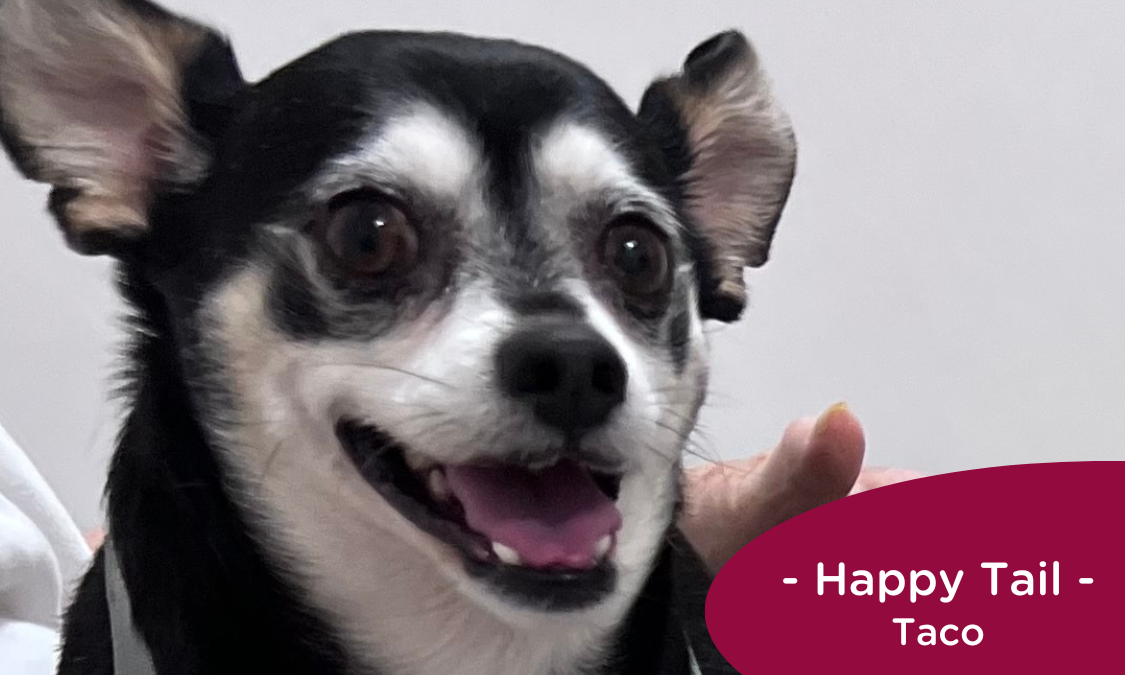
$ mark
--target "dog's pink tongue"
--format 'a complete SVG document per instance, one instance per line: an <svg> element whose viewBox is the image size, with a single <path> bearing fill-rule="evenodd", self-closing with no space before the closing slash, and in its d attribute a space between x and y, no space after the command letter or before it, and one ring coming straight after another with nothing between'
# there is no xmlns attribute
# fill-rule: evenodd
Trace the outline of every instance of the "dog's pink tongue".
<svg viewBox="0 0 1125 675"><path fill-rule="evenodd" d="M589 472L571 462L562 462L547 470L536 472L508 467L450 466L446 470L449 487L464 509L466 524L473 530L516 551L525 565L533 567L557 566L582 569L591 567L596 563L598 542L608 535L613 535L621 528L622 518L613 501L598 488Z"/></svg>

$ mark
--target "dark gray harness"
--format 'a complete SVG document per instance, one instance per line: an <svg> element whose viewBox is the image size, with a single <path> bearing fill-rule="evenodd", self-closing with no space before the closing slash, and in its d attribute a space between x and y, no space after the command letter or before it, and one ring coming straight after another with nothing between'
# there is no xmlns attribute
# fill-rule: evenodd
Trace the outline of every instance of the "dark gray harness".
<svg viewBox="0 0 1125 675"><path fill-rule="evenodd" d="M120 569L120 564L112 542L112 538L107 536L103 548L106 597L109 612L115 675L156 675L150 653L133 625L131 605Z"/></svg>

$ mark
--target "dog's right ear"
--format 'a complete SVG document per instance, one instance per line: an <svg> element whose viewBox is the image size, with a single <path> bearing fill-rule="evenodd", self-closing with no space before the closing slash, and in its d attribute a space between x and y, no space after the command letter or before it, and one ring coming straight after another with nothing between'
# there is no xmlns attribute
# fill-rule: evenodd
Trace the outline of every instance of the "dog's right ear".
<svg viewBox="0 0 1125 675"><path fill-rule="evenodd" d="M795 170L796 145L789 119L772 94L769 79L761 68L757 54L741 32L727 31L708 39L690 52L679 75L657 80L645 92L637 115L660 145L683 188L690 228L700 245L700 311L704 318L730 322L739 318L747 302L743 268L759 266L766 262L776 226L788 197Z"/></svg>
<svg viewBox="0 0 1125 675"><path fill-rule="evenodd" d="M192 126L193 118L215 120L215 110L236 97L245 85L228 44L216 33L143 0L0 0L0 140L20 171L28 178L53 185L50 206L72 248L86 254L121 254L146 235L151 203L160 192L182 189L202 179L208 168L207 135L215 130Z"/></svg>

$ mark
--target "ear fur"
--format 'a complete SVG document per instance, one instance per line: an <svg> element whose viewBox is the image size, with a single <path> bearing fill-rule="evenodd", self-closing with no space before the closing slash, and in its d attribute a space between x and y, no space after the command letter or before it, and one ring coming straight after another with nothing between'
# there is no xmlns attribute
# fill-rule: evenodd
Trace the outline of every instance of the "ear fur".
<svg viewBox="0 0 1125 675"><path fill-rule="evenodd" d="M183 93L185 73L201 52L212 50L218 38L212 31L142 0L0 0L0 139L17 166L28 178L53 185L51 207L71 247L86 254L111 253L143 237L148 228L148 210L157 191L191 184L205 175L208 159L204 144L191 129Z"/></svg>
<svg viewBox="0 0 1125 675"><path fill-rule="evenodd" d="M773 97L770 84L751 45L740 32L730 31L716 35L698 46L688 56L679 75L654 81L643 97L638 116L663 145L666 154L683 187L687 213L701 246L701 311L705 317L729 322L738 319L747 301L742 269L764 264L795 173L796 145L789 119Z"/></svg>

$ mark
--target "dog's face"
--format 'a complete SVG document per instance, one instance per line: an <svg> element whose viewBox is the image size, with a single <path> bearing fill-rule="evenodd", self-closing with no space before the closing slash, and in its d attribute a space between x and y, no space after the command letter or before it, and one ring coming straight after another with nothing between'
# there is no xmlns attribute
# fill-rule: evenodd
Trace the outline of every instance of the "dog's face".
<svg viewBox="0 0 1125 675"><path fill-rule="evenodd" d="M703 399L707 376L704 319L734 320L744 307L743 267L763 264L793 174L793 139L748 43L735 32L714 37L691 53L680 76L655 81L635 114L594 74L554 53L517 44L447 35L365 33L338 39L254 85L244 84L225 43L207 30L145 3L121 0L10 0L0 5L0 118L7 148L28 176L53 184L52 208L74 249L113 254L157 291L169 315L196 413L231 474L233 489L265 545L290 567L311 598L361 640L386 607L474 607L491 622L577 640L619 621L647 575L674 512L681 450ZM384 658L398 658L389 638L369 645Z"/></svg>

